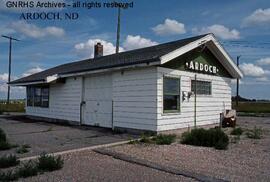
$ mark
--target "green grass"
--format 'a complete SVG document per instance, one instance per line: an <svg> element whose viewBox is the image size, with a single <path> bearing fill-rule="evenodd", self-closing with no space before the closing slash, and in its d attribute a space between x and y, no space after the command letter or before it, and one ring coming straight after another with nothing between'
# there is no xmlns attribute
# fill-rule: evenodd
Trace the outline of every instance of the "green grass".
<svg viewBox="0 0 270 182"><path fill-rule="evenodd" d="M36 163L30 160L31 161L29 161L25 163L18 169L17 173L19 177L23 177L24 178L32 176L36 176L37 175L39 171Z"/></svg>
<svg viewBox="0 0 270 182"><path fill-rule="evenodd" d="M6 182L9 181L13 181L18 180L19 177L16 171L10 170L5 172L0 171L0 181Z"/></svg>
<svg viewBox="0 0 270 182"><path fill-rule="evenodd" d="M0 114L4 112L25 112L25 103L10 103L9 105L2 103L0 103Z"/></svg>
<svg viewBox="0 0 270 182"><path fill-rule="evenodd" d="M255 139L261 139L262 137L262 129L261 128L257 128L256 125L253 130L249 130L246 134L248 138Z"/></svg>
<svg viewBox="0 0 270 182"><path fill-rule="evenodd" d="M61 157L61 156L56 157L52 155L44 154L42 154L38 159L37 166L39 170L44 171L52 171L57 170L62 168L63 166L64 161L63 160Z"/></svg>
<svg viewBox="0 0 270 182"><path fill-rule="evenodd" d="M234 102L232 102L232 106L234 110L235 108L238 112L253 113L270 113L270 102L265 102L267 103L261 102L239 102L238 108L237 106L236 108L236 103Z"/></svg>
<svg viewBox="0 0 270 182"><path fill-rule="evenodd" d="M15 151L19 154L23 154L29 152L29 148L31 148L29 145L25 144L21 146Z"/></svg>
<svg viewBox="0 0 270 182"><path fill-rule="evenodd" d="M238 128L234 128L231 132L230 134L233 135L241 135L243 133L243 129L240 127L236 127Z"/></svg>
<svg viewBox="0 0 270 182"><path fill-rule="evenodd" d="M212 128L207 130L202 128L195 128L197 129L193 129L189 132L186 132L182 134L181 144L185 144L197 146L213 147L216 149L222 150L227 149L227 147L229 143L229 138L221 129L217 128Z"/></svg>
<svg viewBox="0 0 270 182"><path fill-rule="evenodd" d="M176 135L172 134L164 135L166 134L160 134L158 135L154 137L153 136L153 140L154 140L156 144L161 145L169 145L175 141L176 137Z"/></svg>
<svg viewBox="0 0 270 182"><path fill-rule="evenodd" d="M7 155L9 156L4 156L0 157L0 168L6 168L18 165L20 162L16 156L14 155Z"/></svg>

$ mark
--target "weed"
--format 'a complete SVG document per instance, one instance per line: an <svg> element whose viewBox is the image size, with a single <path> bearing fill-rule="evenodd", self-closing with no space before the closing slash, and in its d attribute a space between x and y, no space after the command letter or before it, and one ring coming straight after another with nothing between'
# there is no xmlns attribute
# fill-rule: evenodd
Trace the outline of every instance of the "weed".
<svg viewBox="0 0 270 182"><path fill-rule="evenodd" d="M231 143L238 143L240 139L240 135L235 135L237 136L233 136L231 139Z"/></svg>
<svg viewBox="0 0 270 182"><path fill-rule="evenodd" d="M187 132L183 133L181 141L182 144L186 144L198 146L213 147L217 149L226 149L229 143L229 139L227 135L219 128L212 128L207 130L202 128L195 128L197 129L193 129L189 132Z"/></svg>
<svg viewBox="0 0 270 182"><path fill-rule="evenodd" d="M238 128L234 128L231 132L231 135L241 135L243 133L243 129L240 127L236 127Z"/></svg>
<svg viewBox="0 0 270 182"><path fill-rule="evenodd" d="M2 172L0 170L0 181L14 181L18 179L19 177L17 173L12 170L8 170L10 171Z"/></svg>
<svg viewBox="0 0 270 182"><path fill-rule="evenodd" d="M37 165L38 169L39 169L43 171L52 171L60 169L63 167L63 163L64 163L62 158L61 157L61 156L56 157L52 155L42 154L38 159Z"/></svg>
<svg viewBox="0 0 270 182"><path fill-rule="evenodd" d="M142 133L141 139L139 141L143 143L153 143L149 135L143 134Z"/></svg>
<svg viewBox="0 0 270 182"><path fill-rule="evenodd" d="M36 176L38 174L38 170L37 165L36 163L30 160L31 161L29 161L25 163L18 169L17 173L19 177L23 177L24 178L32 176Z"/></svg>
<svg viewBox="0 0 270 182"><path fill-rule="evenodd" d="M248 138L255 139L261 139L262 137L262 129L261 128L257 128L256 125L253 130L248 131L246 134Z"/></svg>
<svg viewBox="0 0 270 182"><path fill-rule="evenodd" d="M16 153L23 154L29 152L28 148L30 148L30 146L26 144L23 145L15 151L18 152Z"/></svg>
<svg viewBox="0 0 270 182"><path fill-rule="evenodd" d="M12 145L6 141L0 141L0 150L8 150L12 148Z"/></svg>
<svg viewBox="0 0 270 182"><path fill-rule="evenodd" d="M176 137L176 135L172 134L167 135L161 134L158 135L152 139L157 143L155 144L162 145L169 145L175 141Z"/></svg>
<svg viewBox="0 0 270 182"><path fill-rule="evenodd" d="M6 168L18 165L20 162L16 156L14 155L9 155L7 156L2 156L0 159L0 168Z"/></svg>

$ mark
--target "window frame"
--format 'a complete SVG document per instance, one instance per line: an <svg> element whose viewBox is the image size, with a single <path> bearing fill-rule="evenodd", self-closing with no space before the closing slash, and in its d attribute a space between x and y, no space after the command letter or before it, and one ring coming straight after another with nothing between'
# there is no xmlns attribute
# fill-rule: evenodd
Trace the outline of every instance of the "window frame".
<svg viewBox="0 0 270 182"><path fill-rule="evenodd" d="M163 114L179 114L181 110L181 77L177 76L169 75L164 75L163 78L163 85L162 102L162 108ZM172 94L165 94L165 80L166 78L178 80L178 92L179 90L177 104L177 109L173 110L165 110L164 106L165 102L164 100L166 95L171 95L172 97Z"/></svg>
<svg viewBox="0 0 270 182"><path fill-rule="evenodd" d="M47 86L27 86L27 94L27 107L36 107L45 108L49 108L49 103L50 97L49 95L50 89L49 85L45 85ZM40 94L37 95L37 89L40 89ZM43 94L45 89L49 90L46 92L44 92L48 94ZM47 97L47 99L42 98L44 97ZM42 101L44 100L48 100L49 101ZM47 102L47 104L43 104L46 103Z"/></svg>
<svg viewBox="0 0 270 182"><path fill-rule="evenodd" d="M210 84L210 94L202 93L204 94L198 93L198 88L197 86L197 91L196 95L199 96L212 96L213 92L212 88L213 90L212 85L212 81L208 80L197 79L196 81L199 82L206 82ZM191 88L190 88L192 92L194 92L195 95L195 92L196 91L192 90L192 82L196 80L195 79L191 79L191 86L190 84Z"/></svg>

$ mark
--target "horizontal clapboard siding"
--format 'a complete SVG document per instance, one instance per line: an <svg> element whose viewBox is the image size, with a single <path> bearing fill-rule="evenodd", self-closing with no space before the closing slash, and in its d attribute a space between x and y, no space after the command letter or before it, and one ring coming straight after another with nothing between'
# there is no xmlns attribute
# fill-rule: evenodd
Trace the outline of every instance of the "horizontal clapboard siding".
<svg viewBox="0 0 270 182"><path fill-rule="evenodd" d="M157 120L157 125L158 131L168 130L194 126L194 95L188 100L182 101L182 91L188 92L191 91L191 80L194 79L195 75L194 73L176 70L166 68L158 67L157 70ZM220 113L227 109L231 109L231 89L230 84L231 82L229 78L220 77L203 74L197 74L197 79L199 80L210 81L212 84L212 95L208 96L209 95L197 95L197 110L196 114L197 126L201 125L214 124L219 122L220 117ZM163 75L171 76L175 76L180 77L181 81L181 102L180 100L181 105L180 107L181 111L179 113L169 114L163 113Z"/></svg>
<svg viewBox="0 0 270 182"><path fill-rule="evenodd" d="M113 123L115 127L129 128L136 129L149 130L156 131L157 127L157 71L156 67L152 67L148 68L140 69L127 70L121 73L120 71L113 74L113 99L114 103L113 114Z"/></svg>
<svg viewBox="0 0 270 182"><path fill-rule="evenodd" d="M49 107L47 108L35 107L26 107L26 111L27 115L29 115L49 118L56 119L72 121L76 121L79 122L80 120L80 113L81 91L81 78L68 78L64 84L52 84L50 85L49 94Z"/></svg>

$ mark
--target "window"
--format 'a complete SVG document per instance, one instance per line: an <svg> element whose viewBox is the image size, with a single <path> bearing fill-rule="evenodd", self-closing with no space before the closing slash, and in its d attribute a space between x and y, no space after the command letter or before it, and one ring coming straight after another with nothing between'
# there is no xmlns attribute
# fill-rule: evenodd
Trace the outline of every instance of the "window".
<svg viewBox="0 0 270 182"><path fill-rule="evenodd" d="M196 94L199 95L211 95L211 82L205 81L198 81L192 80L191 83L191 91L195 93L195 83L196 85Z"/></svg>
<svg viewBox="0 0 270 182"><path fill-rule="evenodd" d="M46 87L28 86L27 89L27 106L44 107L49 107L49 88L48 86Z"/></svg>
<svg viewBox="0 0 270 182"><path fill-rule="evenodd" d="M163 108L164 112L168 113L169 112L178 112L180 109L180 79L178 78L168 77L164 77L163 82Z"/></svg>

